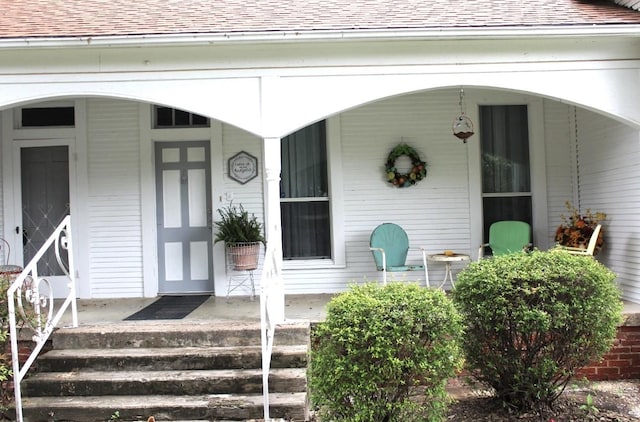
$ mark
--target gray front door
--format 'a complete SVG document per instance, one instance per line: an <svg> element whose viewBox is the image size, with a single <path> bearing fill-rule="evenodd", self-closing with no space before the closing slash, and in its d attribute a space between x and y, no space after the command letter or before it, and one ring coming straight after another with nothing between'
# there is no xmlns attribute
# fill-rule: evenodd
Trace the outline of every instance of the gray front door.
<svg viewBox="0 0 640 422"><path fill-rule="evenodd" d="M212 232L210 158L210 148L208 140L195 142L159 142L155 144L158 260L159 294L202 293L213 293Z"/></svg>
<svg viewBox="0 0 640 422"><path fill-rule="evenodd" d="M70 211L69 180L69 148L65 146L47 146L45 147L23 147L20 151L21 163L22 221L23 261L26 266L64 218ZM55 276L64 274L58 264L53 249L48 252L38 264L39 274L45 276Z"/></svg>

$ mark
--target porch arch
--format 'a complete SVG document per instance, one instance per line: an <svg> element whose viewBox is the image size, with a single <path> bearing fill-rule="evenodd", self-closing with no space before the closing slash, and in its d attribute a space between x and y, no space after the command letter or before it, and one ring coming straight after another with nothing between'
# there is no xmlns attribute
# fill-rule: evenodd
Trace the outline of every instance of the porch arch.
<svg viewBox="0 0 640 422"><path fill-rule="evenodd" d="M65 80L33 80L5 84L0 95L0 109L8 108L39 101L89 97L108 97L164 105L203 115L240 128L261 138L282 137L313 122L375 101L416 92L460 87L502 90L532 94L585 108L640 129L640 96L629 94L640 91L640 81L637 68L541 70L507 69L502 70L495 66L485 69L472 66L414 70L410 67L394 69L393 73L374 67L358 74L327 74L328 69L320 70L314 75L290 75L291 68L276 75L266 74L233 78L200 73L177 76L160 73L149 79L142 79L150 76L143 73L125 80L121 77L79 82L70 77Z"/></svg>

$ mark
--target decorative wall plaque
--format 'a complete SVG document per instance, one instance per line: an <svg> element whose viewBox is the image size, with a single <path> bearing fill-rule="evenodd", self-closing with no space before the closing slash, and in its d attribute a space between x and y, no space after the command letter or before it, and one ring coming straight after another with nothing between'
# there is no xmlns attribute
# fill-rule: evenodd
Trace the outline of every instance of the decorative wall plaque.
<svg viewBox="0 0 640 422"><path fill-rule="evenodd" d="M242 151L228 159L228 173L230 178L242 184L245 184L256 177L258 173L257 166L258 162L257 158L244 151Z"/></svg>

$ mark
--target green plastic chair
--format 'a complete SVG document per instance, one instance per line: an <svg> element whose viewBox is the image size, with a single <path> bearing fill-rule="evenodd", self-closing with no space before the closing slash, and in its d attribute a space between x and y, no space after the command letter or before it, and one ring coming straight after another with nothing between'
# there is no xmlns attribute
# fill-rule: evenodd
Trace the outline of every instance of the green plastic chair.
<svg viewBox="0 0 640 422"><path fill-rule="evenodd" d="M478 259L484 258L484 247L490 247L494 256L523 251L528 249L532 246L531 241L531 228L528 223L521 221L499 221L492 224L489 229L489 242L481 245L479 250Z"/></svg>
<svg viewBox="0 0 640 422"><path fill-rule="evenodd" d="M410 248L407 233L399 226L392 223L383 223L374 229L370 238L370 248L378 271L383 271L383 284L387 284L387 272L425 271L425 284L429 287L426 258L426 250L423 248ZM422 254L423 265L406 265L406 261L409 250L420 250Z"/></svg>

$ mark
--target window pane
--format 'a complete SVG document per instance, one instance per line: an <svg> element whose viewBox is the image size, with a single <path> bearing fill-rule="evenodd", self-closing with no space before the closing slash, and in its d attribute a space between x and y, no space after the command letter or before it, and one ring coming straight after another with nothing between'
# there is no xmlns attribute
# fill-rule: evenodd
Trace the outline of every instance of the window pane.
<svg viewBox="0 0 640 422"><path fill-rule="evenodd" d="M209 120L207 117L168 107L158 106L154 106L154 127L157 128L193 127L209 127Z"/></svg>
<svg viewBox="0 0 640 422"><path fill-rule="evenodd" d="M178 126L188 126L190 123L189 113L181 110L175 110L175 125Z"/></svg>
<svg viewBox="0 0 640 422"><path fill-rule="evenodd" d="M527 105L511 105L507 106L480 106L483 193L530 192L529 144L528 135Z"/></svg>
<svg viewBox="0 0 640 422"><path fill-rule="evenodd" d="M283 243L283 259L318 259L331 257L330 236L329 202L324 200L319 202L285 202L281 204Z"/></svg>
<svg viewBox="0 0 640 422"><path fill-rule="evenodd" d="M173 126L173 109L166 107L156 107L155 112L156 110L156 127L169 127Z"/></svg>
<svg viewBox="0 0 640 422"><path fill-rule="evenodd" d="M307 198L328 197L327 157L325 125L323 121L300 130L282 139L282 163L281 198Z"/></svg>
<svg viewBox="0 0 640 422"><path fill-rule="evenodd" d="M485 241L489 238L489 228L491 224L497 221L512 220L524 221L532 225L532 202L530 196L521 196L519 197L487 197L483 198L484 234Z"/></svg>
<svg viewBox="0 0 640 422"><path fill-rule="evenodd" d="M195 126L208 126L209 122L207 118L203 116L195 114L193 114L192 117L192 125Z"/></svg>
<svg viewBox="0 0 640 422"><path fill-rule="evenodd" d="M330 208L328 200L317 200L321 198L328 198L327 155L325 122L323 121L300 130L282 139L282 157L281 198L297 198L296 202L284 199L281 204L284 259L322 259L331 257L331 241Z"/></svg>
<svg viewBox="0 0 640 422"><path fill-rule="evenodd" d="M75 112L74 107L35 107L31 108L23 108L21 111L21 126L25 127L65 126L70 127L75 126Z"/></svg>

